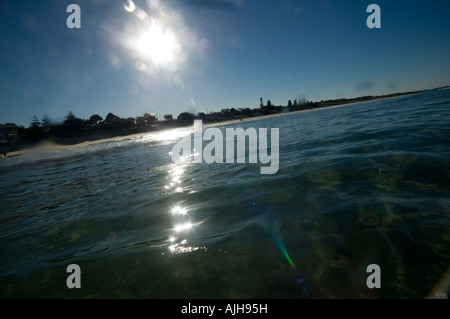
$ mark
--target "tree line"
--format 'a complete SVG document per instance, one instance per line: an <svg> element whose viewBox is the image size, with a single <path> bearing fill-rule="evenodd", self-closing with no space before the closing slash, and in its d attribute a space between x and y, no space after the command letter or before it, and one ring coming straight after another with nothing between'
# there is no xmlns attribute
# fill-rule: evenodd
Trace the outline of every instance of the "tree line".
<svg viewBox="0 0 450 319"><path fill-rule="evenodd" d="M261 98L261 104L259 108L225 108L219 111L207 113L199 112L195 114L187 112L180 113L175 119L172 114L165 114L161 120L158 120L156 116L145 112L142 116L122 118L112 113L108 113L105 118L97 114L92 115L89 119L83 119L76 116L73 112L69 112L62 123L55 124L46 116L40 120L37 116L33 116L28 128L23 127L19 127L19 133L28 137L41 137L47 135L63 136L76 134L80 132L92 132L106 130L141 131L148 131L171 127L186 126L191 125L195 119L200 119L207 123L217 122L234 119L273 114L280 112L287 108L291 111L298 105L296 100L292 103L288 101L288 107L274 106L269 99L264 106Z"/></svg>
<svg viewBox="0 0 450 319"><path fill-rule="evenodd" d="M308 101L304 99L298 99L288 100L286 106L278 105L274 105L269 99L265 103L261 97L259 107L251 108L224 108L219 111L206 113L202 112L195 114L184 112L180 114L175 118L170 114L166 114L160 121L154 114L144 113L142 116L122 118L112 113L108 113L105 118L97 114L92 115L89 119L82 119L69 112L62 123L56 124L49 120L47 116L40 120L38 117L34 116L28 128L22 126L18 127L18 134L30 138L38 138L48 136L71 136L82 133L86 133L102 131L121 131L120 134L127 134L137 133L175 127L192 125L193 121L197 119L201 119L206 123L211 123L269 115L323 107L371 100L377 98L397 96L417 92L409 92L405 93L399 93L376 97L369 96L347 99L346 98L316 102Z"/></svg>

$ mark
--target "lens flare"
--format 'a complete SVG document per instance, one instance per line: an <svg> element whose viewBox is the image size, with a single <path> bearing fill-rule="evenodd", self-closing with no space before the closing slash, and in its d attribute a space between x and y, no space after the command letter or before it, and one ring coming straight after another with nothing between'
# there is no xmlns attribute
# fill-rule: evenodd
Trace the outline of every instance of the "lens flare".
<svg viewBox="0 0 450 319"><path fill-rule="evenodd" d="M312 291L310 286L299 272L295 264L288 253L286 248L278 225L271 207L270 205L265 207L263 211L259 213L260 222L263 228L265 229L269 236L275 244L281 251L287 260L294 273L295 281L294 279L295 284L299 285L299 292L304 295L308 294ZM258 206L254 201L252 204L253 208L258 208Z"/></svg>
<svg viewBox="0 0 450 319"><path fill-rule="evenodd" d="M259 214L260 221L263 228L265 229L269 236L275 244L281 251L286 258L290 266L294 269L296 269L295 265L288 253L286 248L278 225L275 219L275 217L271 207L269 206L264 209L264 211ZM259 208L257 204L253 201L252 206L255 208Z"/></svg>
<svg viewBox="0 0 450 319"><path fill-rule="evenodd" d="M272 226L269 233L271 238L279 249L280 249L288 261L288 262L293 269L297 269L294 263L288 253L283 240L281 236L281 234L277 224L276 225L276 221L273 221L274 224Z"/></svg>
<svg viewBox="0 0 450 319"><path fill-rule="evenodd" d="M261 225L263 229L265 229L267 233L274 243L281 251L287 260L290 266L294 272L294 280L295 284L299 285L299 292L304 295L311 293L311 288L299 272L297 267L288 253L281 235L281 233L275 218L274 214L270 205L265 207L263 211L257 210L258 214L258 218ZM254 210L259 208L257 203L253 202L252 205Z"/></svg>
<svg viewBox="0 0 450 319"><path fill-rule="evenodd" d="M280 248L287 259L290 265L293 269L296 269L296 267L294 263L288 254L287 251Z"/></svg>
<svg viewBox="0 0 450 319"><path fill-rule="evenodd" d="M124 7L127 12L132 13L136 10L136 6L133 1L129 0L128 0L128 4L124 4Z"/></svg>

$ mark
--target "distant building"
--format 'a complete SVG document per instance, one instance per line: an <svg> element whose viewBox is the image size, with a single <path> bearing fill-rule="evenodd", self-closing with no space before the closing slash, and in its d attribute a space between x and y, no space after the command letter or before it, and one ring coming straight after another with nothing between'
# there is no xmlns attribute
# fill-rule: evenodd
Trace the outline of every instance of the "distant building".
<svg viewBox="0 0 450 319"><path fill-rule="evenodd" d="M1 143L5 143L10 139L17 137L18 133L18 126L14 124L10 124L6 125L0 125L0 141Z"/></svg>

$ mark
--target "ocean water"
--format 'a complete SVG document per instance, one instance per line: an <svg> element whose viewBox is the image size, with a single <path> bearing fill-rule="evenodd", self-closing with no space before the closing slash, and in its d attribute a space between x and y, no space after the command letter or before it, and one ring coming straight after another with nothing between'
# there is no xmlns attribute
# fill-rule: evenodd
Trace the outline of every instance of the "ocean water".
<svg viewBox="0 0 450 319"><path fill-rule="evenodd" d="M260 175L260 164L174 164L168 154L179 137L191 133L187 128L65 150L48 150L0 160L0 298L424 298L450 266L450 90L424 92L410 96L317 110L219 127L223 130L228 127L280 128L280 169L275 175ZM66 287L67 267L72 263L81 267L81 289L70 289ZM368 276L367 265L379 264L381 272L381 289L368 289L366 282Z"/></svg>

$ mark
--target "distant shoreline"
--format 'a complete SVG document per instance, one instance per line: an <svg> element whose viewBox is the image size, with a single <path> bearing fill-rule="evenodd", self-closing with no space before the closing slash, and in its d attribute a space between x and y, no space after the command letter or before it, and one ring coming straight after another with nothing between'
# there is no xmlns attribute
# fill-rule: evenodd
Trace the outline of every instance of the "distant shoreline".
<svg viewBox="0 0 450 319"><path fill-rule="evenodd" d="M60 150L77 148L87 146L128 139L137 139L154 134L158 134L176 129L188 129L193 127L193 125L189 125L191 126L168 128L155 131L123 135L119 135L112 137L95 139L96 136L86 136L86 141L79 142L80 137L70 138L62 138L59 140L64 140L65 144L60 144L53 140L45 140L36 144L36 145L19 150L9 152L6 157L9 158L20 156L39 150ZM279 117L323 109L327 109L353 105L358 104L364 104L369 102L393 99L417 94L423 91L413 92L395 96L383 96L369 100L319 107L300 110L289 112L266 115L221 121L222 122L207 123L203 125L206 127L212 127L230 125ZM91 140L88 138L94 138Z"/></svg>
<svg viewBox="0 0 450 319"><path fill-rule="evenodd" d="M326 106L313 108L300 110L289 112L266 115L244 118L242 120L238 120L234 119L221 122L210 123L203 126L211 127L223 125L230 125L238 123L254 121L270 118L286 116L294 114L298 114L311 111L315 111L323 109L328 109L354 105L357 104L363 104L375 101L389 100L390 99L399 98L417 94L421 92L413 92L402 95L387 97L374 98L370 100L364 101L360 101L348 103L333 105Z"/></svg>

